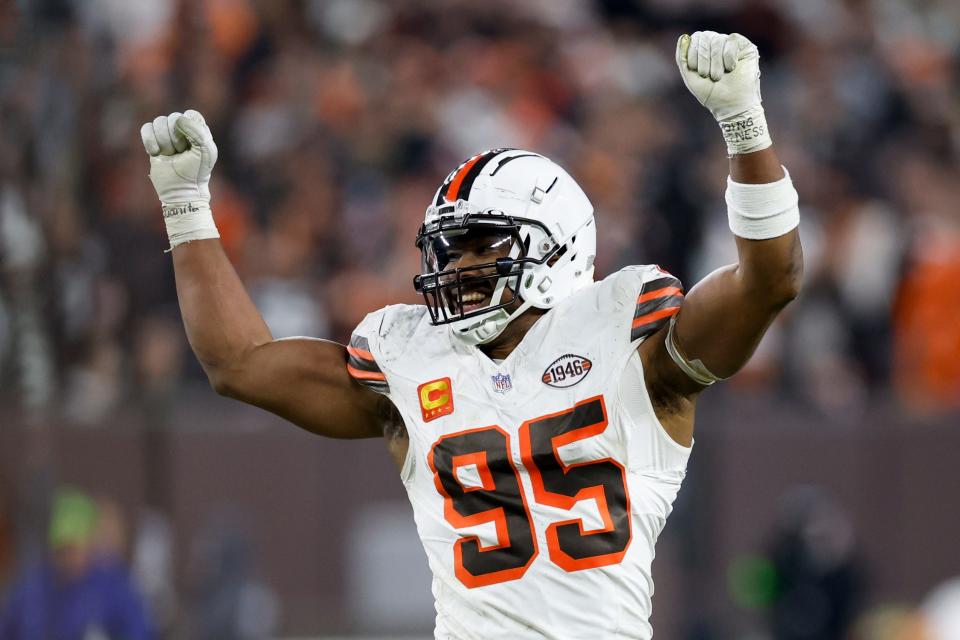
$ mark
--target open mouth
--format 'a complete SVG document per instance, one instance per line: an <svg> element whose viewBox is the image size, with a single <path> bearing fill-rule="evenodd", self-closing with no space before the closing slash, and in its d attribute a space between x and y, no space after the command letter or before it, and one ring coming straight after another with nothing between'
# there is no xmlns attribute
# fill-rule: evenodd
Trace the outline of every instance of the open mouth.
<svg viewBox="0 0 960 640"><path fill-rule="evenodd" d="M463 309L464 313L468 313L477 309L484 307L489 302L490 297L487 293L478 291L472 291L470 292L464 292L462 297L463 301Z"/></svg>
<svg viewBox="0 0 960 640"><path fill-rule="evenodd" d="M451 291L451 307L454 313L458 313L467 314L487 306L492 298L493 288L488 284L484 283L464 284L461 289L461 296L463 308L461 312L455 293Z"/></svg>

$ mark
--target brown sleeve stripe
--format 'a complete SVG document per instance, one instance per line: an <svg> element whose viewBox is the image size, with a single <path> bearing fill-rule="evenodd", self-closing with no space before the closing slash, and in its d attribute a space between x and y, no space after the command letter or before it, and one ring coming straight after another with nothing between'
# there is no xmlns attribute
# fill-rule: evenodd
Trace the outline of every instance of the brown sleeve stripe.
<svg viewBox="0 0 960 640"><path fill-rule="evenodd" d="M635 319L632 324L632 329L636 329L643 326L675 315L679 310L679 305L674 307L660 309L644 315Z"/></svg>
<svg viewBox="0 0 960 640"><path fill-rule="evenodd" d="M671 275L667 274L662 277L645 282L640 293L643 293L668 286L673 286L682 287L679 279ZM665 273L662 270L661 273Z"/></svg>
<svg viewBox="0 0 960 640"><path fill-rule="evenodd" d="M635 319L645 316L650 313L662 309L672 307L679 307L682 303L684 297L682 293L664 295L637 305L635 309L634 318Z"/></svg>
<svg viewBox="0 0 960 640"><path fill-rule="evenodd" d="M667 276L644 283L638 298L638 304L646 299L652 298L655 292L665 289L676 288L682 291L682 285L677 278L671 276Z"/></svg>
<svg viewBox="0 0 960 640"><path fill-rule="evenodd" d="M637 299L633 321L631 325L631 342L656 332L674 315L678 312L684 298L682 286L679 280L671 276L667 276L645 283Z"/></svg>
<svg viewBox="0 0 960 640"><path fill-rule="evenodd" d="M679 294L682 298L683 294L681 287L676 286L669 286L651 291L640 295L637 300L637 304L638 306L645 302L659 298Z"/></svg>
<svg viewBox="0 0 960 640"><path fill-rule="evenodd" d="M348 346L348 362L354 369L378 373L382 373L382 369L378 365L375 360L359 357L352 352Z"/></svg>
<svg viewBox="0 0 960 640"><path fill-rule="evenodd" d="M353 335L347 349L348 356L346 365L348 373L360 383L380 393L388 393L389 387L385 376L371 352L367 338L357 335Z"/></svg>
<svg viewBox="0 0 960 640"><path fill-rule="evenodd" d="M350 362L355 366L370 370L381 371L376 362L375 358L370 351L369 342L365 337L353 335L347 348Z"/></svg>
<svg viewBox="0 0 960 640"><path fill-rule="evenodd" d="M635 341L639 339L655 333L668 322L669 318L673 316L679 311L679 307L673 307L659 310L636 319L633 324L631 334L631 341Z"/></svg>

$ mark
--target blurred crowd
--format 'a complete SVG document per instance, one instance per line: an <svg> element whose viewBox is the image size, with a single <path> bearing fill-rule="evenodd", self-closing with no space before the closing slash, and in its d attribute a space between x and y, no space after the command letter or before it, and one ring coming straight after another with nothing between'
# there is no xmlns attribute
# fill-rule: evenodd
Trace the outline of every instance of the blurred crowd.
<svg viewBox="0 0 960 640"><path fill-rule="evenodd" d="M165 232L138 133L140 125L158 115L194 107L205 115L221 151L212 182L213 208L226 249L275 336L308 335L344 340L364 314L388 303L418 302L411 283L420 263L413 239L428 201L448 171L483 148L522 147L545 153L569 169L592 199L598 218L598 277L630 264L657 263L682 277L688 288L709 271L736 258L722 199L728 167L721 135L711 118L684 89L672 60L677 35L699 29L742 32L760 46L764 101L775 144L801 195L807 282L803 293L768 335L749 367L729 386L733 395L768 391L853 424L872 404L895 405L914 417L960 410L960 4L953 0L367 0L22 0L0 4L0 403L78 425L98 425L123 407L152 407L203 376L187 349L178 314ZM9 549L0 490L0 570Z"/></svg>
<svg viewBox="0 0 960 640"><path fill-rule="evenodd" d="M658 263L681 276L688 285L735 256L724 216L725 154L715 123L683 89L672 58L676 36L700 28L743 32L761 47L764 97L775 143L801 194L807 264L805 293L767 339L738 385L778 390L852 422L874 400L884 401L892 387L908 409L926 414L960 406L960 225L957 157L960 146L960 5L948 0L734 1L668 0L387 1L383 0L207 1L35 0L4 4L0 24L0 256L5 274L0 292L0 380L24 402L50 406L78 422L96 422L118 405L171 387L199 372L185 353L163 228L137 131L142 122L174 110L199 109L211 125L221 152L213 183L213 208L228 252L276 336L313 335L344 339L365 313L390 302L417 302L410 282L420 263L412 240L430 195L449 170L481 149L503 146L532 148L558 160L580 181L598 210L598 276L632 263Z"/></svg>
<svg viewBox="0 0 960 640"><path fill-rule="evenodd" d="M0 610L0 640L29 640L37 638L53 638L62 639L123 638L131 640L150 640L152 631L145 604L123 562L125 526L115 506L105 501L98 505L91 497L76 489L63 488L53 501L48 534L49 553L28 562L10 589Z"/></svg>
<svg viewBox="0 0 960 640"><path fill-rule="evenodd" d="M832 493L819 486L798 485L789 488L778 499L777 512L767 537L766 548L759 554L735 558L728 570L730 597L741 609L753 611L766 621L767 633L759 635L772 640L950 640L960 636L960 577L949 579L931 589L918 606L870 601L868 583L869 571L857 546L857 538L864 533L857 531L850 514Z"/></svg>

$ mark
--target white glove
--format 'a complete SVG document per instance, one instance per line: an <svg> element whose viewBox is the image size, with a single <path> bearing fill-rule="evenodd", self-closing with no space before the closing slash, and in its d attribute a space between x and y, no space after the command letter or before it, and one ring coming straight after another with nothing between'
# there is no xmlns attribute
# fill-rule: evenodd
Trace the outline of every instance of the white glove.
<svg viewBox="0 0 960 640"><path fill-rule="evenodd" d="M218 155L218 149L201 114L192 109L182 114L175 112L167 116L160 116L141 126L141 136L144 147L150 157L150 178L161 202L171 248L190 241L220 237L210 209L209 179Z"/></svg>
<svg viewBox="0 0 960 640"><path fill-rule="evenodd" d="M759 82L759 54L756 46L740 34L720 34L710 30L680 36L677 44L676 59L684 84L703 106L710 110L721 127L730 155L748 153L764 149L772 145L761 102Z"/></svg>

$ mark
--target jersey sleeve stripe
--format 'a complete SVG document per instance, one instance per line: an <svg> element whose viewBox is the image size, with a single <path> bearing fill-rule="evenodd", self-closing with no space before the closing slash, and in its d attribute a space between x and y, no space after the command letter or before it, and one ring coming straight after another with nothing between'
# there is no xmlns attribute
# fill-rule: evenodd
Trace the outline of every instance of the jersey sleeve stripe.
<svg viewBox="0 0 960 640"><path fill-rule="evenodd" d="M677 294L662 296L637 305L634 314L635 320L655 311L659 309L678 307L682 304L684 297L682 293Z"/></svg>
<svg viewBox="0 0 960 640"><path fill-rule="evenodd" d="M351 345L347 346L348 358L348 364L356 370L378 373L382 373L382 369L380 368L371 352L366 348L356 346L361 344L365 347L369 346L365 339L354 336L351 341Z"/></svg>
<svg viewBox="0 0 960 640"><path fill-rule="evenodd" d="M383 373L381 368L374 362L360 359L352 356L348 356L348 364L356 370L377 373Z"/></svg>
<svg viewBox="0 0 960 640"><path fill-rule="evenodd" d="M369 339L355 334L351 336L350 343L347 347L348 356L346 365L349 375L360 383L377 392L385 394L389 393L389 387L384 374L370 350Z"/></svg>
<svg viewBox="0 0 960 640"><path fill-rule="evenodd" d="M682 298L682 289L678 286L668 286L641 294L636 301L638 306L645 302L663 297L679 294Z"/></svg>
<svg viewBox="0 0 960 640"><path fill-rule="evenodd" d="M355 349L361 350L370 355L370 351L369 340L365 337L357 334L352 334L349 346ZM373 359L372 354L369 359Z"/></svg>
<svg viewBox="0 0 960 640"><path fill-rule="evenodd" d="M679 311L679 307L674 307L659 310L636 319L633 324L631 334L631 342L652 334L656 332L668 322L669 318L673 316Z"/></svg>
<svg viewBox="0 0 960 640"><path fill-rule="evenodd" d="M668 274L644 283L638 296L631 326L631 341L635 341L655 333L668 322L670 318L678 312L683 302L684 296L681 281Z"/></svg>
<svg viewBox="0 0 960 640"><path fill-rule="evenodd" d="M682 284L677 278L670 276L665 276L667 277L658 278L645 283L644 284L641 291L641 295L660 289L667 287L673 287L682 288Z"/></svg>
<svg viewBox="0 0 960 640"><path fill-rule="evenodd" d="M386 378L385 374L372 371L364 371L356 368L348 363L347 368L349 374L356 379L365 381L367 380L380 381L385 382Z"/></svg>
<svg viewBox="0 0 960 640"><path fill-rule="evenodd" d="M679 311L679 305L675 307L664 308L657 310L634 319L632 326L633 330L655 321L670 317Z"/></svg>
<svg viewBox="0 0 960 640"><path fill-rule="evenodd" d="M375 364L375 359L371 353L367 350L361 349L357 347L351 345L347 347L348 353L355 358L364 360L369 361Z"/></svg>
<svg viewBox="0 0 960 640"><path fill-rule="evenodd" d="M361 383L368 388L378 393L385 395L389 395L389 385L385 382L365 381Z"/></svg>

